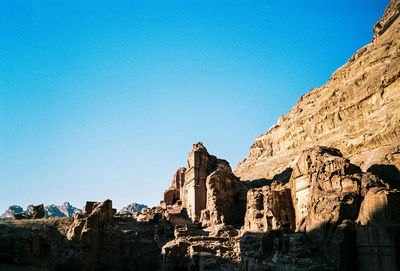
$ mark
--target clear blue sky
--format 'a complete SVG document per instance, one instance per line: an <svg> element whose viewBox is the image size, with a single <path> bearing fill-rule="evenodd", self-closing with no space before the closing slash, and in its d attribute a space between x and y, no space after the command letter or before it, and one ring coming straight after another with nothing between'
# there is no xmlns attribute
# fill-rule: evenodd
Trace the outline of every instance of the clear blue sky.
<svg viewBox="0 0 400 271"><path fill-rule="evenodd" d="M29 203L59 204L66 201L81 208L87 199L100 201L110 198L118 209L132 202L154 205L161 199L163 190L167 188L176 169L184 165L193 142L202 141L211 153L228 160L234 169L240 160L248 155L248 149L258 135L267 131L277 120L279 116L288 112L303 93L325 83L333 72L347 61L356 50L371 41L373 24L380 18L389 0L325 1L321 0L301 1L286 0L274 1L77 1L30 1L0 0L0 213L10 205L17 204L26 207Z"/></svg>

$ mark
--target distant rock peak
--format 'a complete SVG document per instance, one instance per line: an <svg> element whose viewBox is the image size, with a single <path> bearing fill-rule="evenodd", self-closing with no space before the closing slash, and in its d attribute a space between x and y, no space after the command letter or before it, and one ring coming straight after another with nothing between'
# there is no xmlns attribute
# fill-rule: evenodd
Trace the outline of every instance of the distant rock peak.
<svg viewBox="0 0 400 271"><path fill-rule="evenodd" d="M64 203L58 206L54 204L48 205L44 207L44 216L47 217L70 217L74 215L82 212L82 210L78 208L74 207L68 202L64 202ZM32 204L27 206L26 210L24 210L21 206L15 205L10 206L0 217L0 219L13 219L15 216L15 214L31 214L33 213L34 205L33 206Z"/></svg>

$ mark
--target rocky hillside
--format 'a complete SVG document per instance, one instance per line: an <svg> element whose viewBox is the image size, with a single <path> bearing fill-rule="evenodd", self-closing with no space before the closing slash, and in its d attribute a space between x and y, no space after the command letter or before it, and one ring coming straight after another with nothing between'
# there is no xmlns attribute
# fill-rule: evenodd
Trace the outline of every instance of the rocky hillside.
<svg viewBox="0 0 400 271"><path fill-rule="evenodd" d="M146 205L136 203L132 203L127 206L121 209L118 213L121 214L133 214L133 213L142 211L143 208L148 208L148 206Z"/></svg>
<svg viewBox="0 0 400 271"><path fill-rule="evenodd" d="M72 206L69 202L64 202L64 203L58 206L54 205L55 204L48 205L44 207L44 213L45 217L70 217L74 215L82 212L82 210ZM27 206L26 210L23 210L23 208L17 205L13 205L8 208L0 217L0 219L13 219L15 214L33 213L32 212L33 205L31 205Z"/></svg>
<svg viewBox="0 0 400 271"><path fill-rule="evenodd" d="M350 58L348 62L336 71L324 86L314 89L302 96L288 114L281 116L276 124L265 133L259 136L251 146L249 156L238 164L234 173L243 180L249 180L261 178L271 178L294 164L300 153L304 150L314 145L322 145L340 149L344 156L350 158L351 162L361 167L364 172L376 164L382 164L393 165L400 169L400 20L399 16L400 0L393 0L388 6L382 18L376 24L373 29L374 35L372 42L359 50Z"/></svg>

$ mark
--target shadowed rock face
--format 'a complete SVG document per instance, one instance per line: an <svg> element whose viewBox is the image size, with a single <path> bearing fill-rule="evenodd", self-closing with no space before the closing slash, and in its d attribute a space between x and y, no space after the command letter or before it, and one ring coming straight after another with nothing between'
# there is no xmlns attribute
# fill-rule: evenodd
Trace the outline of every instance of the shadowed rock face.
<svg viewBox="0 0 400 271"><path fill-rule="evenodd" d="M251 146L249 156L238 164L234 172L238 176L243 180L250 180L264 178L270 179L276 174L293 165L302 151L316 145L322 145L340 149L345 157L365 171L374 164L391 164L400 169L400 60L400 35L399 0L395 0L390 3L383 16L374 27L375 34L373 42L360 49L350 58L348 62L336 71L324 86L314 89L303 95L289 113L280 117L277 123L264 134L260 135Z"/></svg>

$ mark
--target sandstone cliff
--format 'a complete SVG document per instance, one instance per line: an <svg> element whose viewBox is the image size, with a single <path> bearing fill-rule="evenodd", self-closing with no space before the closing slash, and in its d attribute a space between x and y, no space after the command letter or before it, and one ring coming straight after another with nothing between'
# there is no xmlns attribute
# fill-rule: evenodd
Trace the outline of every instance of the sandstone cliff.
<svg viewBox="0 0 400 271"><path fill-rule="evenodd" d="M375 35L372 42L359 50L350 58L348 62L336 71L324 86L314 89L303 95L289 113L280 117L277 123L264 134L260 135L251 146L249 156L238 164L234 172L238 176L243 180L249 180L261 178L271 178L276 174L282 172L288 165L292 166L302 151L314 145L323 145L338 149L355 164L365 171L374 164L387 164L396 166L400 169L400 17L400 0L393 0L388 6L383 16L374 27Z"/></svg>

